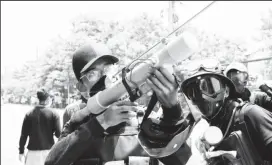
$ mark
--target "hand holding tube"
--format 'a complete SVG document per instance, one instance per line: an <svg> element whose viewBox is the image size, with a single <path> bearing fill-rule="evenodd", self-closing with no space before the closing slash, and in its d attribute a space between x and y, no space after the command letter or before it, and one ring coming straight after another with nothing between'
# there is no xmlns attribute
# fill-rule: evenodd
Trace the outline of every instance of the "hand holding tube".
<svg viewBox="0 0 272 165"><path fill-rule="evenodd" d="M136 117L137 113L137 104L129 101L118 101L110 106L105 112L98 116L97 115L97 119L98 121L105 130L109 127L114 126L120 123L125 122L129 122L131 117Z"/></svg>
<svg viewBox="0 0 272 165"><path fill-rule="evenodd" d="M134 84L127 82L129 86L133 89L135 88L135 84L139 86L143 84L150 75L150 71L152 70L152 67L158 67L164 64L172 64L175 62L183 60L187 58L195 52L198 48L198 44L196 38L188 33L179 36L174 40L168 44L167 44L165 48L158 52L153 56L149 59L135 67L132 72L128 73L126 78L130 81L134 81ZM110 105L117 101L117 100L127 92L122 82L123 81L118 81L113 85L109 88L97 94L89 99L87 104L87 108L77 112L72 116L73 120L78 120L82 116L90 114L90 113L97 114L101 113L104 110Z"/></svg>
<svg viewBox="0 0 272 165"><path fill-rule="evenodd" d="M177 93L178 85L176 81L174 76L167 71L166 68L162 67L158 67L160 68L154 70L153 74L147 79L147 83L156 94L160 103L165 107L168 108L170 108L176 105L178 101L177 100Z"/></svg>

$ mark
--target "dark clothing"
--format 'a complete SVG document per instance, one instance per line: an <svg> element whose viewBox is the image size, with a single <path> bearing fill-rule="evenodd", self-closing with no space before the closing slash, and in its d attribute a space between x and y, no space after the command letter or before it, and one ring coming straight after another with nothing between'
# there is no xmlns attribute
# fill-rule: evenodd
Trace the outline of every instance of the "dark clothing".
<svg viewBox="0 0 272 165"><path fill-rule="evenodd" d="M236 93L236 98L240 98L244 101L248 101L257 105L258 105L263 108L271 112L272 112L272 98L265 93L263 92L250 92L246 87L245 90L242 94Z"/></svg>
<svg viewBox="0 0 272 165"><path fill-rule="evenodd" d="M258 152L264 160L271 160L271 155L272 151L268 150L268 145L272 143L272 113L257 105L249 103L247 103L241 108L243 109L244 121L247 127L248 132L249 130L249 135L253 144L257 148ZM222 111L218 114L216 118L212 120L211 125L216 126L217 126L222 130L223 134L225 133L227 125L231 117L232 112L235 106L235 102L237 106L238 104L239 103L232 101L227 101L222 109ZM235 127L239 124L235 122L231 125L229 132L240 130L240 128L241 127ZM243 133L247 134L247 131ZM236 119L233 120L236 121Z"/></svg>
<svg viewBox="0 0 272 165"><path fill-rule="evenodd" d="M248 88L245 88L244 92L242 93L240 93L236 92L235 94L235 98L240 98L244 101L249 101L250 99L251 93Z"/></svg>
<svg viewBox="0 0 272 165"><path fill-rule="evenodd" d="M60 122L59 115L51 109L47 108L43 106L36 106L33 110L29 111L25 116L22 127L21 135L19 145L19 150L20 154L24 153L24 148L28 135L29 137L29 142L27 148L30 150L47 150L51 148L53 146L54 142L53 136L59 137L60 135L61 128L60 127Z"/></svg>
<svg viewBox="0 0 272 165"><path fill-rule="evenodd" d="M72 115L72 114L86 106L86 103L82 102L75 102L77 103L68 104L70 105L66 106L63 116L63 127L65 126L66 122L68 122L70 119Z"/></svg>
<svg viewBox="0 0 272 165"><path fill-rule="evenodd" d="M67 165L78 161L83 159L98 158L103 162L118 160L124 160L128 158L128 156L144 156L149 157L139 144L137 139L137 135L126 136L112 135L108 135L104 133L105 131L99 123L96 118L90 115L84 119L81 123L75 123L67 122L63 130L58 142L53 146L46 160L45 165ZM178 121L181 117L181 110L180 105L176 105L178 106L163 112L166 113L173 113L171 120L172 123L174 118ZM128 143L122 143L126 145L125 147L121 144L123 140ZM127 149L131 147L131 150Z"/></svg>
<svg viewBox="0 0 272 165"><path fill-rule="evenodd" d="M264 108L269 111L272 112L272 98L265 93L263 92L256 92L252 93L252 101L253 99L255 104L260 106L260 107Z"/></svg>
<svg viewBox="0 0 272 165"><path fill-rule="evenodd" d="M263 159L272 161L271 156L272 151L270 151L269 152L268 145L272 143L272 113L256 105L247 105L246 110L245 108L244 118L246 125L247 125L250 136L258 151L263 158Z"/></svg>

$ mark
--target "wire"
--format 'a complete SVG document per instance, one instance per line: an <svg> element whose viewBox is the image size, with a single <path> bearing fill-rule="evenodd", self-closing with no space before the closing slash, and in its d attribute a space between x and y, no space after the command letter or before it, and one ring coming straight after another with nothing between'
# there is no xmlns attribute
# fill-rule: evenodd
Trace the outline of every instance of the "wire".
<svg viewBox="0 0 272 165"><path fill-rule="evenodd" d="M163 38L167 38L177 31L181 28L187 24L203 12L216 2L217 1L214 1L212 2L206 6L201 10L185 22L169 34L165 37ZM138 57L128 64L130 66L133 62L137 60L141 57L143 56L158 45L163 41L160 40L159 42L154 45ZM118 75L121 71L118 71L114 76Z"/></svg>

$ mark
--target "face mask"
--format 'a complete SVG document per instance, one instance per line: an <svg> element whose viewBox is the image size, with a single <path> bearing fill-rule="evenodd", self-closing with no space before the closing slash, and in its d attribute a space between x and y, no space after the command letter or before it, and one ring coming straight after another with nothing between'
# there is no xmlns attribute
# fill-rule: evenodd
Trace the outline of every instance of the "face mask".
<svg viewBox="0 0 272 165"><path fill-rule="evenodd" d="M236 92L240 93L240 94L244 92L245 88L246 84L247 86L248 74L244 72L235 71L237 72L232 72L231 75L231 79L233 82L235 86L236 90Z"/></svg>
<svg viewBox="0 0 272 165"><path fill-rule="evenodd" d="M83 91L87 89L86 87L80 91L81 95L87 100L91 97L93 96L100 91L104 90L106 87L105 83L106 79L108 81L107 83L110 84L110 81L105 78L107 78L106 74L105 76L101 77L93 86L89 91Z"/></svg>
<svg viewBox="0 0 272 165"><path fill-rule="evenodd" d="M85 92L80 92L80 93L87 101L90 97L89 92L87 91Z"/></svg>
<svg viewBox="0 0 272 165"><path fill-rule="evenodd" d="M214 117L220 110L224 102L224 100L227 95L226 96L227 91L227 87L226 86L220 78L216 76L213 77L209 76L200 76L195 79L193 79L191 83L187 87L184 91L186 96L197 106L199 110L206 118L210 119Z"/></svg>
<svg viewBox="0 0 272 165"><path fill-rule="evenodd" d="M223 101L219 101L213 102L205 100L200 100L202 101L194 102L194 104L196 104L199 109L204 116L209 119L213 118L220 110L223 104Z"/></svg>
<svg viewBox="0 0 272 165"><path fill-rule="evenodd" d="M89 93L89 94L91 97L97 93L105 89L106 89L105 81L107 76L105 75L99 79L90 90Z"/></svg>

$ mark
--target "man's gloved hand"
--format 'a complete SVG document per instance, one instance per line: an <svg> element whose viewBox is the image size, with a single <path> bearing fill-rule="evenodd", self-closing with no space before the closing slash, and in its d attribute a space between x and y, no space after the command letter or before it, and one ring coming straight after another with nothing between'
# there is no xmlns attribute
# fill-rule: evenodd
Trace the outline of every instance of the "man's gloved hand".
<svg viewBox="0 0 272 165"><path fill-rule="evenodd" d="M125 122L130 122L131 118L136 117L137 115L137 103L135 103L128 101L118 101L111 105L105 112L100 115L96 117L98 121L105 130L109 127L114 126L120 123Z"/></svg>
<svg viewBox="0 0 272 165"><path fill-rule="evenodd" d="M159 101L164 107L169 108L170 108L174 106L178 103L178 99L177 95L178 91L178 84L175 79L175 78L166 68L162 67L159 68L154 70L153 74L147 79L147 83L150 87L156 94L157 97Z"/></svg>

